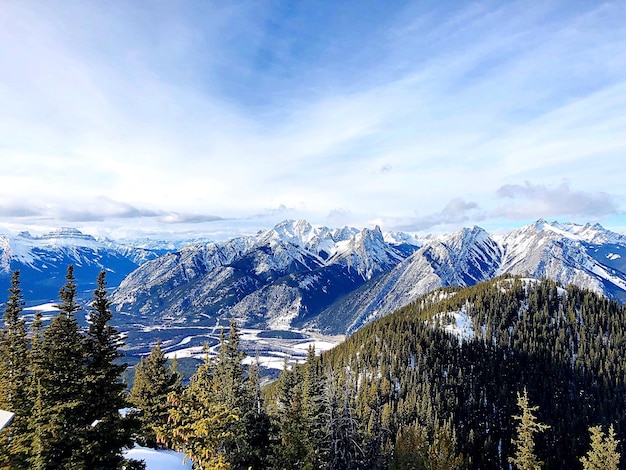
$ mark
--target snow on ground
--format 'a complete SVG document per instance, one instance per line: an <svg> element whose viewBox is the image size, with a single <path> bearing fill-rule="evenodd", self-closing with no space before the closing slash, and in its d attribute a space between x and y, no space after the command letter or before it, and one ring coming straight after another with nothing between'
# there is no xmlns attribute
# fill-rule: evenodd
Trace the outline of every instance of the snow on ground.
<svg viewBox="0 0 626 470"><path fill-rule="evenodd" d="M337 345L337 343L333 343L326 341L315 340L317 341L309 341L302 343L296 344L293 349L300 350L308 350L309 346L312 345L314 346L316 354L327 351L331 349Z"/></svg>
<svg viewBox="0 0 626 470"><path fill-rule="evenodd" d="M49 303L43 304L35 306L30 307L26 307L25 306L24 311L42 312L55 312L59 310L55 307L58 303L51 302Z"/></svg>
<svg viewBox="0 0 626 470"><path fill-rule="evenodd" d="M173 359L174 357L179 358L189 358L187 357L203 358L205 354L205 346L195 346L193 347L185 348L172 351L165 353L164 356L168 359Z"/></svg>
<svg viewBox="0 0 626 470"><path fill-rule="evenodd" d="M184 470L192 470L192 463L188 460L183 464L184 455L183 453L167 450L158 450L137 446L125 452L125 457L140 460L144 460L146 464L146 470L175 470L179 469Z"/></svg>
<svg viewBox="0 0 626 470"><path fill-rule="evenodd" d="M442 326L445 331L454 335L459 338L460 341L469 340L475 337L475 332L473 326L472 320L469 316L466 311L461 310L456 312L444 312L435 316L433 320L435 324Z"/></svg>
<svg viewBox="0 0 626 470"><path fill-rule="evenodd" d="M595 264L592 269L593 273L607 280L615 285L621 289L626 290L626 282L618 277L611 274L605 269L601 265Z"/></svg>
<svg viewBox="0 0 626 470"><path fill-rule="evenodd" d="M301 362L306 357L306 352L311 345L315 347L315 351L318 355L331 349L344 340L344 336L329 336L297 330L289 330L304 336L304 338L294 339L258 335L266 330L244 328L240 332L240 340L243 347L248 356L246 360L247 365L254 362L258 356L259 362L262 367L274 369L282 369L284 364L284 358L287 357L288 363ZM195 338L207 336L203 334L195 337L191 335L186 337L173 346L168 346L165 355L167 359L192 357L199 359L204 359L206 352L204 346L188 346ZM215 344L209 348L209 356L213 357L218 354L219 344Z"/></svg>
<svg viewBox="0 0 626 470"><path fill-rule="evenodd" d="M607 255L606 258L610 260L615 260L621 258L621 255L615 253L611 253Z"/></svg>
<svg viewBox="0 0 626 470"><path fill-rule="evenodd" d="M284 365L285 359L284 357L266 356L261 356L255 357L249 356L244 358L242 362L248 365L253 364L257 364L257 359L259 366L264 368L282 370ZM287 362L292 364L294 361L293 359ZM303 362L304 358L300 360L294 362Z"/></svg>

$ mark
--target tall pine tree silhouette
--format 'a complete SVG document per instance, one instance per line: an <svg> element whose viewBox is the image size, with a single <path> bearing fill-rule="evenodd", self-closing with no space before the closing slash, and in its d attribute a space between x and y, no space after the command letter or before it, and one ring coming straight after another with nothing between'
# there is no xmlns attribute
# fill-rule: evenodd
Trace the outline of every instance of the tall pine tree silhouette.
<svg viewBox="0 0 626 470"><path fill-rule="evenodd" d="M85 411L89 425L86 430L86 443L85 448L87 468L94 470L116 468L123 462L122 449L132 443L131 429L126 425L126 420L120 416L119 410L126 406L125 386L120 377L127 365L114 362L123 356L119 349L123 343L120 334L111 324L112 314L107 294L105 271L100 271L97 280L97 287L94 293L89 323L84 342L86 363L85 382Z"/></svg>
<svg viewBox="0 0 626 470"><path fill-rule="evenodd" d="M5 305L4 316L4 325L0 333L0 408L14 412L15 416L11 426L0 435L0 462L8 464L11 469L24 469L29 468L27 461L29 449L28 422L33 405L28 393L29 347L25 322L21 315L24 304L23 297L20 286L19 271L13 271L8 300Z"/></svg>
<svg viewBox="0 0 626 470"><path fill-rule="evenodd" d="M41 347L41 376L39 380L41 405L40 415L41 423L38 430L41 435L36 440L41 443L41 456L46 468L52 469L71 468L85 468L84 457L85 432L87 427L84 396L85 390L85 358L82 335L75 314L80 308L76 301L76 287L72 264L67 269L66 282L59 292L60 302L57 306L59 311L44 332Z"/></svg>

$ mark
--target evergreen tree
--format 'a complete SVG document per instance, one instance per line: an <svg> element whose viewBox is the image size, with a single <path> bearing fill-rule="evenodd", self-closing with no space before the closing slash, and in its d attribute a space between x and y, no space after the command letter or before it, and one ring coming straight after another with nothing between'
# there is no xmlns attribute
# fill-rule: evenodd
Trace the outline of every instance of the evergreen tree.
<svg viewBox="0 0 626 470"><path fill-rule="evenodd" d="M516 432L517 434L514 440L515 452L514 457L510 457L508 460L520 470L539 470L543 464L535 454L535 446L534 435L538 432L542 432L550 427L537 421L537 418L534 413L540 408L537 406L530 407L527 392L525 389L523 395L518 394L517 402L522 414L514 416L514 419L518 421Z"/></svg>
<svg viewBox="0 0 626 470"><path fill-rule="evenodd" d="M118 350L123 343L120 334L110 323L112 315L106 289L105 271L101 271L98 276L91 309L90 322L84 341L86 361L85 386L85 408L88 422L93 424L87 429L85 451L87 455L87 467L94 470L116 468L123 462L122 449L132 443L132 431L124 418L120 416L119 410L126 406L125 385L121 380L121 375L126 368L127 364L116 364L116 361L124 355Z"/></svg>
<svg viewBox="0 0 626 470"><path fill-rule="evenodd" d="M320 468L325 458L321 445L325 438L325 425L324 420L325 410L324 395L326 383L325 377L320 364L316 357L314 346L309 346L307 356L307 360L303 366L302 377L302 426L306 437L307 453L305 467L316 468Z"/></svg>
<svg viewBox="0 0 626 470"><path fill-rule="evenodd" d="M231 410L241 418L229 424L229 438L224 441L226 461L235 469L247 469L251 466L255 468L264 466L268 456L270 421L261 402L257 371L253 366L247 376L242 362L246 354L239 348L240 341L238 328L235 321L231 321L228 336L222 331L220 337L219 351L213 371L213 388L217 402Z"/></svg>
<svg viewBox="0 0 626 470"><path fill-rule="evenodd" d="M46 466L43 443L44 435L45 421L42 394L41 380L43 369L43 354L42 350L43 330L42 313L37 310L33 321L30 325L29 329L31 334L29 355L30 373L28 379L28 395L33 398L33 404L32 415L28 423L28 428L27 432L31 445L29 460L30 468L34 470L45 470Z"/></svg>
<svg viewBox="0 0 626 470"><path fill-rule="evenodd" d="M24 304L20 286L19 271L13 271L8 300L5 305L4 316L4 325L0 333L0 408L13 412L15 415L10 427L0 434L0 462L12 469L28 468L27 460L30 447L28 429L28 423L32 410L33 403L28 394L29 347L25 322L21 315Z"/></svg>
<svg viewBox="0 0 626 470"><path fill-rule="evenodd" d="M86 469L83 448L87 425L84 396L85 390L85 366L83 340L75 315L80 308L76 301L76 287L72 264L67 269L66 283L61 289L59 295L61 301L57 306L59 311L43 334L43 340L41 344L41 374L38 385L42 402L40 430L43 434L39 437L43 450L42 455L46 468L53 469L69 468L74 469Z"/></svg>
<svg viewBox="0 0 626 470"><path fill-rule="evenodd" d="M130 393L130 400L133 405L140 410L138 418L141 426L140 437L145 445L156 448L159 443L157 436L157 430L164 427L167 423L169 412L167 400L168 395L173 392L180 393L180 378L178 374L167 366L167 360L162 349L160 339L147 357L142 359L135 369L134 383Z"/></svg>
<svg viewBox="0 0 626 470"><path fill-rule="evenodd" d="M442 425L437 425L435 429L432 442L428 450L425 468L429 470L457 470L461 468L463 459L456 451L456 437L454 432L448 423Z"/></svg>
<svg viewBox="0 0 626 470"><path fill-rule="evenodd" d="M325 447L327 451L328 460L324 463L329 470L346 470L362 468L364 454L363 445L363 440L360 434L360 422L353 406L354 391L348 379L339 380L331 374L328 377L326 413Z"/></svg>
<svg viewBox="0 0 626 470"><path fill-rule="evenodd" d="M394 447L394 451L390 460L390 470L421 470L426 468L426 462L428 451L428 437L425 429L416 422L411 425L401 427L397 434Z"/></svg>
<svg viewBox="0 0 626 470"><path fill-rule="evenodd" d="M617 470L619 467L620 455L617 449L619 441L615 439L615 434L612 424L609 428L608 435L605 434L601 426L590 427L589 431L591 436L591 448L586 455L580 459L583 466L583 470Z"/></svg>
<svg viewBox="0 0 626 470"><path fill-rule="evenodd" d="M191 378L189 385L180 392L176 391L169 393L167 401L170 406L168 421L157 429L159 439L165 442L171 447L181 451L201 470L217 468L231 469L226 453L233 438L233 424L240 420L238 409L229 408L226 404L219 402L213 388L213 365L210 361L207 352L205 361Z"/></svg>
<svg viewBox="0 0 626 470"><path fill-rule="evenodd" d="M278 440L272 453L273 457L273 468L280 469L299 469L305 466L309 450L307 442L307 433L303 425L304 421L304 408L302 394L302 376L298 367L294 366L290 370L285 357L283 368L276 385L277 390L275 415L278 427Z"/></svg>
<svg viewBox="0 0 626 470"><path fill-rule="evenodd" d="M239 408L243 405L245 382L242 361L246 354L239 350L239 332L235 322L231 320L228 337L226 337L224 331L221 332L219 350L214 373L214 387L219 401L232 408Z"/></svg>
<svg viewBox="0 0 626 470"><path fill-rule="evenodd" d="M270 458L271 436L273 432L272 422L265 405L261 391L259 365L252 363L249 368L245 391L245 401L241 409L242 413L240 425L244 436L239 454L241 459L235 463L244 469L252 468L257 469L267 468Z"/></svg>

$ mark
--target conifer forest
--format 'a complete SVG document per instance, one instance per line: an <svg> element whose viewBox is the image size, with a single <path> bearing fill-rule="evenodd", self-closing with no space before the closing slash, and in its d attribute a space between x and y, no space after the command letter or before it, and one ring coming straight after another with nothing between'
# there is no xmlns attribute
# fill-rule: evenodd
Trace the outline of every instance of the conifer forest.
<svg viewBox="0 0 626 470"><path fill-rule="evenodd" d="M113 325L104 271L98 276L86 328L79 326L74 269L69 265L54 317L45 321L40 313L26 323L19 271L13 273L0 332L0 408L15 413L13 421L0 432L0 469L142 469L144 462L125 458L124 450L135 445L183 451L197 469L608 469L626 468L621 456L626 426L626 308L589 291L544 279L536 280L505 276L472 287L439 289L355 332L337 347L318 356L310 347L306 362L291 366L286 362L279 378L264 385L258 365L244 366L238 326L233 320L222 332L217 356L208 354L189 380L184 381L175 361L167 361L160 342L135 367L132 388L124 382L123 337ZM459 333L453 314L462 314L470 323L463 334Z"/></svg>

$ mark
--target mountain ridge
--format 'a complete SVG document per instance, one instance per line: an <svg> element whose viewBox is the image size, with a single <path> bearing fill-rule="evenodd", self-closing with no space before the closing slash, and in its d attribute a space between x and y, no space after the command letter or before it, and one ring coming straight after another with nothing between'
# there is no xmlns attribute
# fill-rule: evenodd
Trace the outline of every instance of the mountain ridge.
<svg viewBox="0 0 626 470"><path fill-rule="evenodd" d="M564 284L573 283L624 303L626 299L626 265L620 252L626 253L626 236L605 229L600 225L551 222L540 220L500 236L493 236L480 227L464 228L451 234L419 239L411 234L384 234L379 227L365 229L314 227L306 221L283 221L274 228L224 242L189 246L187 256L192 256L197 264L186 264L181 251L146 263L128 276L113 294L112 299L117 310L148 323L178 323L201 324L235 318L244 325L262 328L302 328L332 334L352 333L368 322L394 311L423 294L439 287L473 285L505 273L552 278ZM203 261L202 253L223 253L223 257L209 256L213 263Z"/></svg>
<svg viewBox="0 0 626 470"><path fill-rule="evenodd" d="M26 231L13 235L0 234L0 289L5 290L9 288L11 273L18 269L27 304L43 303L56 299L59 289L63 284L68 264L74 264L79 298L85 301L90 300L98 271L105 270L108 274L107 278L109 285L116 286L131 272L148 260L156 258L167 251L165 245L149 247L135 246L129 243L122 243L103 238L97 238L73 228L64 227L38 236L32 235Z"/></svg>

